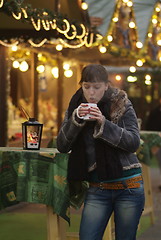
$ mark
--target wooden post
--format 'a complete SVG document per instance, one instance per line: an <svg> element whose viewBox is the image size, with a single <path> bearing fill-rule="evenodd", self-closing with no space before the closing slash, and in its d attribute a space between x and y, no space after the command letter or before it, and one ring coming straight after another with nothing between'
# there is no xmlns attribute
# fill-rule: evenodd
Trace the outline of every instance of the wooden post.
<svg viewBox="0 0 161 240"><path fill-rule="evenodd" d="M37 64L37 54L33 52L32 53L31 70L31 100L33 112L31 113L34 115L30 116L35 118L38 119L38 75L36 70Z"/></svg>
<svg viewBox="0 0 161 240"><path fill-rule="evenodd" d="M57 97L57 121L58 131L59 131L62 121L63 105L63 79L64 77L63 64L61 60L62 59L58 59L57 61L58 63L59 73L58 82L58 86L57 90L58 88Z"/></svg>
<svg viewBox="0 0 161 240"><path fill-rule="evenodd" d="M8 115L8 108L7 99L9 91L9 71L7 57L7 50L5 46L0 45L0 146L2 147L7 145L8 139L8 135L7 131L8 127L7 125Z"/></svg>

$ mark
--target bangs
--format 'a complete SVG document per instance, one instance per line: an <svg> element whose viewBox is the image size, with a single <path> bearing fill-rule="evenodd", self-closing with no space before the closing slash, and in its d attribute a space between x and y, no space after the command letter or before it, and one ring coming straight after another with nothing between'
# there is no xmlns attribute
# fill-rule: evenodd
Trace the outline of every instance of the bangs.
<svg viewBox="0 0 161 240"><path fill-rule="evenodd" d="M82 70L82 74L81 78L80 83L85 82L103 82L107 83L108 81L108 75L106 70L102 65L96 64L92 64L87 66Z"/></svg>

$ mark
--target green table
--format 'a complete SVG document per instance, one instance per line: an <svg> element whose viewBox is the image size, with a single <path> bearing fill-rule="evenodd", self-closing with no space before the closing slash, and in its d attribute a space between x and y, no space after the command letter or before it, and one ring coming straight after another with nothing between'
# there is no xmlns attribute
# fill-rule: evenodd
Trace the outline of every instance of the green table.
<svg viewBox="0 0 161 240"><path fill-rule="evenodd" d="M63 218L69 222L70 220L70 213L69 209L70 203L68 187L67 180L66 181L67 170L68 154L58 153L56 149L52 148L46 148L39 150L34 151L32 150L24 150L20 148L0 147L0 209L2 209L16 204L20 202L40 203L52 207L54 213Z"/></svg>

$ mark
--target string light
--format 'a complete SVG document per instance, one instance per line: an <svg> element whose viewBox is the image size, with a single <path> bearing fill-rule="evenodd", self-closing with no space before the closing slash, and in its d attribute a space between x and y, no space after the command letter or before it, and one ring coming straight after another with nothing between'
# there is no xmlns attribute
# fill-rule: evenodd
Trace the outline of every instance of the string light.
<svg viewBox="0 0 161 240"><path fill-rule="evenodd" d="M1 0L0 4L0 8L2 8L4 3L4 0Z"/></svg>
<svg viewBox="0 0 161 240"><path fill-rule="evenodd" d="M59 51L61 51L63 48L62 44L57 44L56 46L56 50Z"/></svg>
<svg viewBox="0 0 161 240"><path fill-rule="evenodd" d="M42 24L42 25L46 31L50 30L50 22L47 20L41 20Z"/></svg>
<svg viewBox="0 0 161 240"><path fill-rule="evenodd" d="M54 26L57 30L58 32L64 34L68 32L69 32L70 28L70 26L69 22L65 19L63 19L63 21L66 25L66 29L65 30L61 30L56 24L56 20L54 23L55 23L55 26Z"/></svg>
<svg viewBox="0 0 161 240"><path fill-rule="evenodd" d="M38 65L36 69L38 73L43 73L45 70L45 66L43 65Z"/></svg>
<svg viewBox="0 0 161 240"><path fill-rule="evenodd" d="M136 72L136 68L133 66L132 65L129 69L129 71L133 73Z"/></svg>
<svg viewBox="0 0 161 240"><path fill-rule="evenodd" d="M14 12L12 12L12 16L17 20L20 20L21 19L21 15L22 15L20 11L17 16Z"/></svg>
<svg viewBox="0 0 161 240"><path fill-rule="evenodd" d="M41 27L41 22L39 18L37 21L37 25L34 19L32 18L31 17L31 21L36 31L40 31Z"/></svg>
<svg viewBox="0 0 161 240"><path fill-rule="evenodd" d="M138 48L142 48L143 46L144 45L140 42L136 42L136 47Z"/></svg>
<svg viewBox="0 0 161 240"><path fill-rule="evenodd" d="M101 53L105 53L107 50L105 46L99 46L99 50Z"/></svg>
<svg viewBox="0 0 161 240"><path fill-rule="evenodd" d="M82 2L81 7L83 10L87 10L88 8L88 4L84 2Z"/></svg>
<svg viewBox="0 0 161 240"><path fill-rule="evenodd" d="M28 18L28 15L25 9L23 8L21 8L22 11L24 15L24 18Z"/></svg>
<svg viewBox="0 0 161 240"><path fill-rule="evenodd" d="M15 68L19 68L20 64L17 60L13 61L12 67L13 66Z"/></svg>
<svg viewBox="0 0 161 240"><path fill-rule="evenodd" d="M69 78L72 77L73 73L74 72L70 69L66 70L64 72L65 77Z"/></svg>
<svg viewBox="0 0 161 240"><path fill-rule="evenodd" d="M3 42L5 41L0 40L0 44L6 47L12 47L16 45L18 45L19 41L15 41L15 42L10 44L8 43Z"/></svg>
<svg viewBox="0 0 161 240"><path fill-rule="evenodd" d="M33 47L40 47L44 45L47 41L46 37L45 39L44 39L38 44L34 43L30 38L28 41Z"/></svg>
<svg viewBox="0 0 161 240"><path fill-rule="evenodd" d="M26 72L27 71L29 67L27 62L26 61L22 61L19 67L19 68L22 72Z"/></svg>
<svg viewBox="0 0 161 240"><path fill-rule="evenodd" d="M58 67L53 67L51 71L51 72L55 79L56 77L56 80L59 76L59 71Z"/></svg>

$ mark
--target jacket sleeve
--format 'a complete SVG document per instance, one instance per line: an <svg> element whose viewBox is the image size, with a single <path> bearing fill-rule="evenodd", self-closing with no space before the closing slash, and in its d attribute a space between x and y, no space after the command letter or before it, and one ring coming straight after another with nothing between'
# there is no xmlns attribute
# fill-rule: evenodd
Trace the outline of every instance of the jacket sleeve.
<svg viewBox="0 0 161 240"><path fill-rule="evenodd" d="M95 129L94 134L94 138L97 138L102 140L113 146L129 152L135 152L138 148L140 144L140 136L137 122L137 118L134 110L132 106L133 105L128 105L123 115L119 120L118 124L116 124L106 119L105 119L103 124L100 127L96 126Z"/></svg>
<svg viewBox="0 0 161 240"><path fill-rule="evenodd" d="M70 151L73 143L77 137L80 131L81 131L85 124L85 121L81 120L81 122L78 122L76 119L76 110L74 110L72 115L68 120L68 111L66 111L65 117L59 132L57 138L57 147L58 151L63 152L61 153L66 153Z"/></svg>

